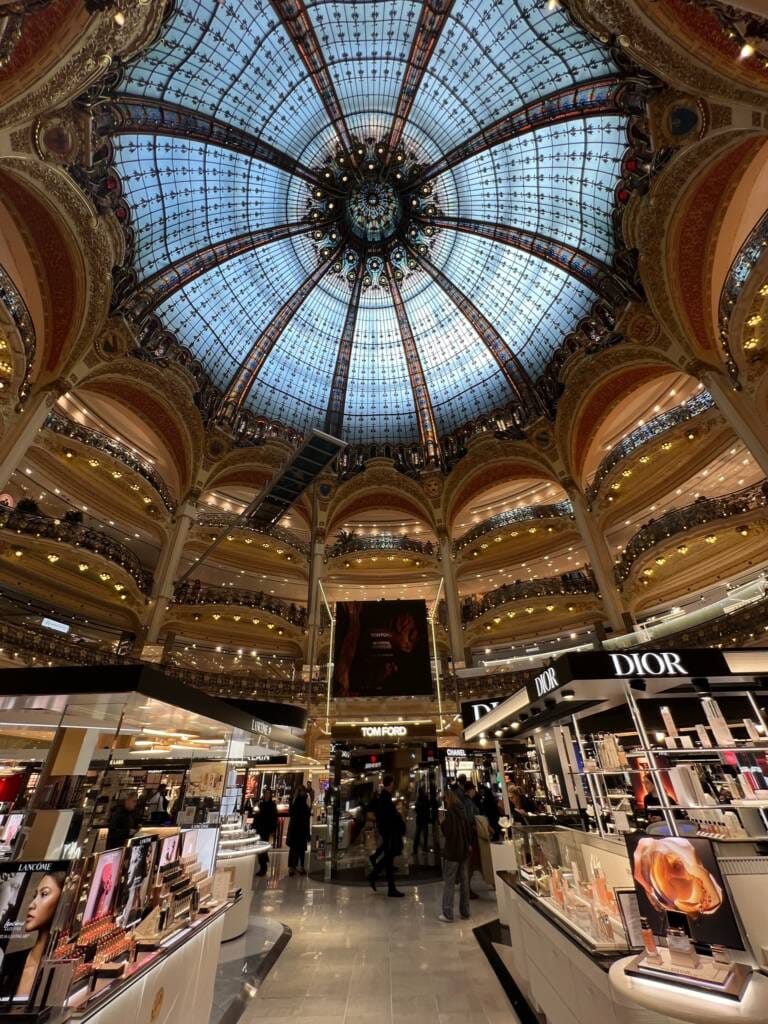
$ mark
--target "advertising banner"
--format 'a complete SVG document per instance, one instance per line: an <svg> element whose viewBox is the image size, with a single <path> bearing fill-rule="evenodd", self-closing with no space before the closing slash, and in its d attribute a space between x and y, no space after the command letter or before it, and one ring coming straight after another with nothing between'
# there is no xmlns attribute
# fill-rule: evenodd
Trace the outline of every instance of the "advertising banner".
<svg viewBox="0 0 768 1024"><path fill-rule="evenodd" d="M334 659L333 696L337 698L385 696L430 695L433 689L430 661L426 604L422 601L337 602Z"/></svg>

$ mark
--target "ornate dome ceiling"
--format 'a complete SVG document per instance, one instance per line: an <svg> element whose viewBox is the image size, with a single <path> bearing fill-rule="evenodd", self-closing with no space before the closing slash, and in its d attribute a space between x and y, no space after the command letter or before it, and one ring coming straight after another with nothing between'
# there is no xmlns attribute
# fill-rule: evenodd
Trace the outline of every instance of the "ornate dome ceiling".
<svg viewBox="0 0 768 1024"><path fill-rule="evenodd" d="M627 116L619 109L620 73L607 51L572 22L565 10L544 0L466 0L233 3L226 0L178 0L160 40L125 69L110 109L114 162L133 229L136 284L124 308L140 321L152 313L204 367L231 415L247 409L297 430L322 427L351 441L435 442L471 419L527 401L531 386L567 333L589 314L614 258L613 209L627 143Z"/></svg>

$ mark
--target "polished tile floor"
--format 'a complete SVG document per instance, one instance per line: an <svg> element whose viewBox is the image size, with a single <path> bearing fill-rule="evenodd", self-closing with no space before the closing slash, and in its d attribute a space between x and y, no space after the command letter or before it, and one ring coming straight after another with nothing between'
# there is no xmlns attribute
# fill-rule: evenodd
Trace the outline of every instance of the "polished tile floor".
<svg viewBox="0 0 768 1024"><path fill-rule="evenodd" d="M238 964L257 955L265 934L260 917L286 923L294 934L242 1019L242 1024L285 1024L289 1018L297 1024L507 1024L516 1024L517 1018L472 933L472 927L496 917L495 899L476 875L475 887L483 896L472 903L472 920L450 924L439 923L441 883L407 887L405 899L395 900L363 888L321 884L304 877L287 877L284 855L273 856L268 877L254 879L253 926L243 938L224 945L212 1024L216 1024L238 975Z"/></svg>

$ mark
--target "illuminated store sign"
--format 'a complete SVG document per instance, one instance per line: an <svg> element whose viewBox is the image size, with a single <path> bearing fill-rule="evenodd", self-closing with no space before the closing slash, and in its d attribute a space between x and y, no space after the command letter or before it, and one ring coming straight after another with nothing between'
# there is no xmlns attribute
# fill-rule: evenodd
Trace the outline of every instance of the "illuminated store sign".
<svg viewBox="0 0 768 1024"><path fill-rule="evenodd" d="M484 716L489 713L499 705L500 701L487 698L475 701L462 702L461 707L462 720L465 728L470 725L476 722Z"/></svg>
<svg viewBox="0 0 768 1024"><path fill-rule="evenodd" d="M644 675L655 676L667 676L672 675L687 676L689 673L682 663L680 654L669 652L633 652L609 654L616 677L640 676Z"/></svg>
<svg viewBox="0 0 768 1024"><path fill-rule="evenodd" d="M394 738L403 737L408 735L408 730L406 726L400 725L379 725L375 726L360 726L361 735L366 738Z"/></svg>
<svg viewBox="0 0 768 1024"><path fill-rule="evenodd" d="M549 668L534 678L534 689L537 697L542 697L558 688L559 684L555 672L554 668Z"/></svg>

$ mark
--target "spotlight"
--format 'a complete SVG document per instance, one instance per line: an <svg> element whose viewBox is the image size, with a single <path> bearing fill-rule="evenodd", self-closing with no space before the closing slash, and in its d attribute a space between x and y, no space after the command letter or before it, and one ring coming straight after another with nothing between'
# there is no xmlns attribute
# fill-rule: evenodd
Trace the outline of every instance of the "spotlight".
<svg viewBox="0 0 768 1024"><path fill-rule="evenodd" d="M691 684L697 693L706 694L711 693L711 688L709 680L705 678L691 678Z"/></svg>
<svg viewBox="0 0 768 1024"><path fill-rule="evenodd" d="M562 690L561 693L562 699L567 701L571 701L575 699L575 693L571 690Z"/></svg>
<svg viewBox="0 0 768 1024"><path fill-rule="evenodd" d="M629 680L629 684L632 689L638 692L645 692L647 688L645 680L642 678L637 677Z"/></svg>

